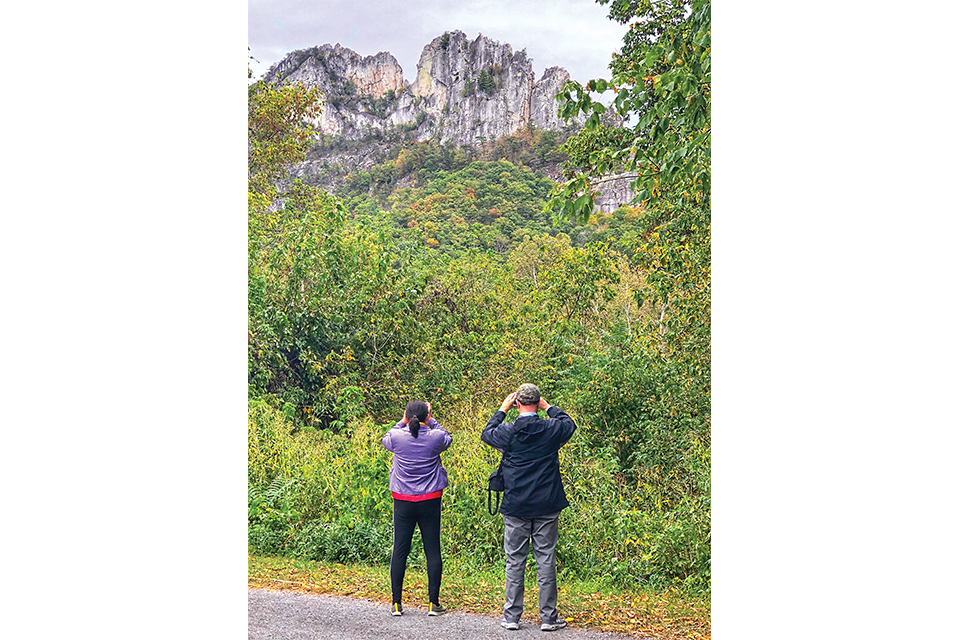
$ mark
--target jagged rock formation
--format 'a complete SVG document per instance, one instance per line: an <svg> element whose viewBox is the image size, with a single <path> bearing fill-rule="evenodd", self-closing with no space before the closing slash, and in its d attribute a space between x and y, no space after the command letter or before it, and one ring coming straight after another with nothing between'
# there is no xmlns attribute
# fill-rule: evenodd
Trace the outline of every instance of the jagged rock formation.
<svg viewBox="0 0 960 640"><path fill-rule="evenodd" d="M365 57L339 45L324 45L291 53L266 73L265 80L286 80L320 88L328 98L319 120L311 123L326 135L342 135L349 139L358 139L375 130L383 131L394 127L412 129L418 142L430 139L457 144L473 144L511 134L530 124L542 130L561 130L565 124L558 116L554 97L569 75L563 68L552 67L536 82L530 60L523 51L514 52L509 44L501 44L482 35L471 41L460 31L452 31L437 37L422 50L415 80L408 84L404 82L401 68L393 56L385 52Z"/></svg>
<svg viewBox="0 0 960 640"><path fill-rule="evenodd" d="M436 135L440 141L458 144L474 144L478 141L491 140L513 133L530 124L542 129L560 129L563 125L556 114L557 106L554 97L561 84L569 79L569 73L559 68L553 67L536 83L531 62L524 52L513 52L510 44L502 45L481 35L471 42L461 31L454 31L434 39L421 53L416 80L401 98L393 121L400 125L411 122L413 108L419 101L421 109L427 113L433 126L422 132L427 136Z"/></svg>
<svg viewBox="0 0 960 640"><path fill-rule="evenodd" d="M545 69L543 77L533 86L531 97L531 122L538 128L544 130L554 130L563 128L565 124L558 114L558 106L555 97L562 87L570 78L569 73L563 68L554 66ZM583 125L585 118L581 117L575 121L578 128Z"/></svg>
<svg viewBox="0 0 960 640"><path fill-rule="evenodd" d="M368 128L382 129L384 125L382 109L384 96L391 102L405 87L402 70L394 57L384 51L374 56L362 57L352 50L336 45L326 45L292 52L265 74L265 80L297 82L320 89L327 99L319 118L311 124L326 135L343 135L350 139L360 138ZM371 101L380 109L370 108Z"/></svg>
<svg viewBox="0 0 960 640"><path fill-rule="evenodd" d="M299 177L322 174L322 167L335 165L351 170L371 167L377 160L377 142L401 131L406 139L473 145L507 136L530 125L542 130L576 130L582 126L584 118L568 124L559 117L555 95L571 76L561 67L548 67L538 81L525 51L514 52L510 44L501 44L481 35L471 41L462 31L450 31L433 39L421 53L414 82L406 82L397 60L387 52L365 57L336 43L291 52L265 74L264 80L296 82L321 89L327 99L320 116L311 124L325 136L353 141L364 140L363 144L341 153L319 145L291 174ZM609 213L630 199L629 179L604 183L597 199L597 210ZM559 171L546 171L552 177L559 178ZM332 190L333 183L322 185Z"/></svg>
<svg viewBox="0 0 960 640"><path fill-rule="evenodd" d="M400 91L404 85L402 70L394 57L385 51L362 59L357 53L338 44L334 46L326 44L312 49L295 51L289 54L268 72L271 77L286 78L319 88L327 95L341 93L346 80L352 81L359 93L379 97L391 90Z"/></svg>

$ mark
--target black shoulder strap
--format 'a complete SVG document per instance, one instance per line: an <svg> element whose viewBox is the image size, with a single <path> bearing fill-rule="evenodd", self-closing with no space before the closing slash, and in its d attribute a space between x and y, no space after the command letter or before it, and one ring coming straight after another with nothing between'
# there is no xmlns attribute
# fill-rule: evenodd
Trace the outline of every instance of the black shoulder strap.
<svg viewBox="0 0 960 640"><path fill-rule="evenodd" d="M501 503L501 493L488 490L488 513L491 515L496 515L497 512ZM496 492L496 505L493 505L493 496Z"/></svg>

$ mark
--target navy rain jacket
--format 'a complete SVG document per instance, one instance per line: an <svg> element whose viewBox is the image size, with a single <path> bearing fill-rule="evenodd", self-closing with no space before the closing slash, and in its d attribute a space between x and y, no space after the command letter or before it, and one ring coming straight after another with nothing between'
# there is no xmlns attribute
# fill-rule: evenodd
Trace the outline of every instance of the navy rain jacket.
<svg viewBox="0 0 960 640"><path fill-rule="evenodd" d="M499 409L488 422L481 435L481 441L503 452L502 468L505 488L500 514L509 516L531 518L558 512L569 505L561 481L558 451L572 436L577 427L572 419L558 407L551 406L545 411L550 419L544 420L538 416L522 416L512 423L501 423L507 415Z"/></svg>

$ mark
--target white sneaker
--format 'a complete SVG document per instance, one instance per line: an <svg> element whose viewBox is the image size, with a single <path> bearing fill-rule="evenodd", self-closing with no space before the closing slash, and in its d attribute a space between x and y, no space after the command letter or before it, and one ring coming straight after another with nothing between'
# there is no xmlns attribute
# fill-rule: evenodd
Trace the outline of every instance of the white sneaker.
<svg viewBox="0 0 960 640"><path fill-rule="evenodd" d="M504 620L500 622L502 627L508 630L519 630L519 622L511 622Z"/></svg>
<svg viewBox="0 0 960 640"><path fill-rule="evenodd" d="M541 624L541 631L554 631L566 627L567 625L566 621L560 619L554 623L545 623Z"/></svg>

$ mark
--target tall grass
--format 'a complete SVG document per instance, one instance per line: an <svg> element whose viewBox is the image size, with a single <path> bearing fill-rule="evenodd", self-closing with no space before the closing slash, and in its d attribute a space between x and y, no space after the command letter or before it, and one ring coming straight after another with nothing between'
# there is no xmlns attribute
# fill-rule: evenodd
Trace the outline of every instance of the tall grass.
<svg viewBox="0 0 960 640"><path fill-rule="evenodd" d="M392 424L374 425L369 419L353 422L341 435L326 431L291 433L291 426L281 412L262 402L252 402L249 413L249 544L253 553L303 559L388 564L392 545L392 499L388 486L391 457L379 440ZM579 432L561 451L561 470L571 507L563 511L558 549L558 574L613 587L680 585L693 591L709 591L709 499L686 501L670 511L643 507L644 487L631 485L619 471L616 452L611 448L587 447ZM487 514L486 478L499 462L499 453L480 442L480 432L497 405L470 398L439 413L437 417L455 439L442 458L451 483L444 492L441 541L444 557L485 570L503 564L501 516ZM705 450L695 464L705 465L705 482L709 482L709 452ZM415 543L409 561L414 567L423 563L422 553Z"/></svg>

